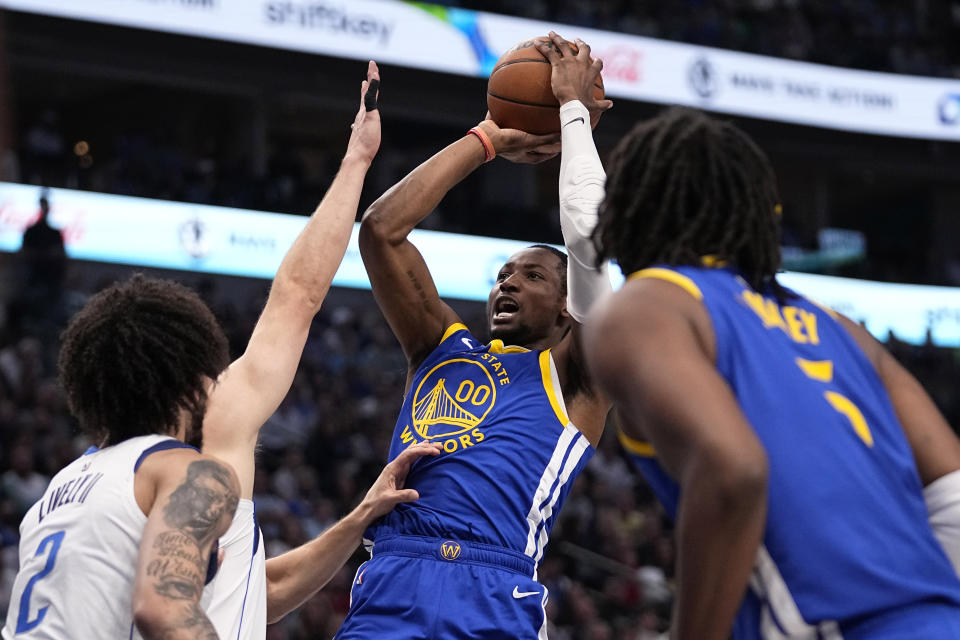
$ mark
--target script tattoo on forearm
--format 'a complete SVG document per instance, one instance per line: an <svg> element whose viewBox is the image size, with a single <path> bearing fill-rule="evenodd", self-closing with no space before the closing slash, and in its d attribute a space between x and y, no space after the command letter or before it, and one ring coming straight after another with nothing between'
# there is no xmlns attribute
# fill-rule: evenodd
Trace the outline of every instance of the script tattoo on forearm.
<svg viewBox="0 0 960 640"><path fill-rule="evenodd" d="M234 513L238 500L237 491L232 487L229 470L214 461L202 460L190 463L185 479L170 496L167 504L163 509L164 523L171 528L157 536L153 543L151 558L146 568L147 575L153 579L154 592L170 601L180 614L172 625L164 629L158 637L171 640L182 637L197 638L217 638L216 633L209 620L199 608L199 600L203 590L208 561L204 554L217 537L223 517Z"/></svg>
<svg viewBox="0 0 960 640"><path fill-rule="evenodd" d="M413 270L408 270L407 275L410 280L412 285L417 292L424 308L429 311L430 309L430 301L427 297L426 292Z"/></svg>

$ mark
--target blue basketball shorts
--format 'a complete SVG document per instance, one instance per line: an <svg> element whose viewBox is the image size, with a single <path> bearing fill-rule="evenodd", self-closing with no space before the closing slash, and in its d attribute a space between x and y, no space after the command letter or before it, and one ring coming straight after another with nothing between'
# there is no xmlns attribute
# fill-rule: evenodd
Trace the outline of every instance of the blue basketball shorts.
<svg viewBox="0 0 960 640"><path fill-rule="evenodd" d="M352 586L350 611L334 640L422 640L434 639L455 640L505 638L532 640L547 637L545 609L547 589L532 578L534 567L532 559L522 554L494 546L445 539L410 536L390 536L376 541L371 559L359 568Z"/></svg>

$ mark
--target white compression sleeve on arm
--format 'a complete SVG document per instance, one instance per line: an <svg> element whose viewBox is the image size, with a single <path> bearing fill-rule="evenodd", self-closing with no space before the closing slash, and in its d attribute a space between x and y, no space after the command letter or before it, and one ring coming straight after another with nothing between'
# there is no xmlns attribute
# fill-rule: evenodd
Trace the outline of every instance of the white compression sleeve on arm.
<svg viewBox="0 0 960 640"><path fill-rule="evenodd" d="M928 510L930 522L936 537L945 551L956 571L960 575L960 469L947 474L939 478L924 488L924 496Z"/></svg>
<svg viewBox="0 0 960 640"><path fill-rule="evenodd" d="M590 237L597 223L599 206L603 199L606 176L593 140L589 112L579 100L573 100L560 107L562 152L559 185L559 200L561 228L568 255L568 311L576 321L582 323L591 307L596 301L612 291L607 266L595 268L596 252Z"/></svg>

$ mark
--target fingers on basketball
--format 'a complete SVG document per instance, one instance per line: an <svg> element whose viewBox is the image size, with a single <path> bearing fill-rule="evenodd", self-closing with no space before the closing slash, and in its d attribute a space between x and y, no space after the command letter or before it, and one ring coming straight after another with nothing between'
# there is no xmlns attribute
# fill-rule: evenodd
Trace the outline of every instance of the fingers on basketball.
<svg viewBox="0 0 960 640"><path fill-rule="evenodd" d="M490 117L502 129L516 129L537 135L558 132L560 128L559 115L559 105L553 92L551 80L553 65L552 61L560 60L560 51L555 42L561 42L572 51L579 45L567 42L554 33L549 37L533 38L519 43L506 52L495 64L490 76L487 89L487 101ZM602 101L605 96L601 73L602 64L594 68L597 74L591 78L594 102ZM591 125L596 126L598 117L592 118ZM589 55L588 47L584 54Z"/></svg>

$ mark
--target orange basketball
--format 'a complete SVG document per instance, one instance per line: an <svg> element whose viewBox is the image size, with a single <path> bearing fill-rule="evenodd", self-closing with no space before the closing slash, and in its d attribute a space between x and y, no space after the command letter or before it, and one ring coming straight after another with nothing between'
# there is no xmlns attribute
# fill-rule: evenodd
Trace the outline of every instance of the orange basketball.
<svg viewBox="0 0 960 640"><path fill-rule="evenodd" d="M554 133L560 131L559 104L551 89L551 64L535 47L535 41L550 41L545 36L520 42L502 55L495 65L488 82L487 97L488 108L492 118L500 127L518 129L534 134ZM605 98L602 78L598 76L594 86L594 97L599 100ZM597 113L591 119L591 125L595 127L601 114ZM579 48L571 42L571 47L575 53Z"/></svg>

